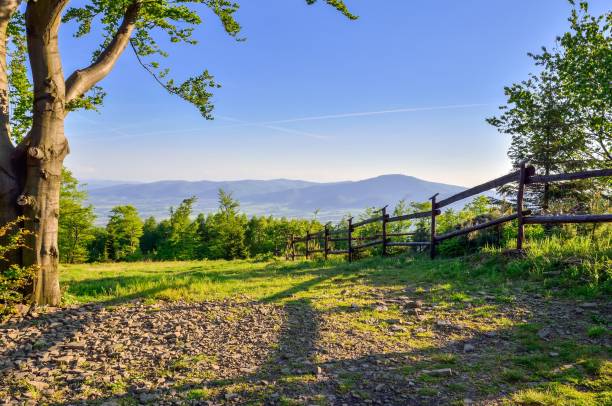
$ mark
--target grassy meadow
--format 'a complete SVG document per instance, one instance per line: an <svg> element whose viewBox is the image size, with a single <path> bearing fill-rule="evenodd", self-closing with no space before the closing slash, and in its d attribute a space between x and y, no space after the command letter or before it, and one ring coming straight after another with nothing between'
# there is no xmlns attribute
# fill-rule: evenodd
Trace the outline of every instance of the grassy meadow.
<svg viewBox="0 0 612 406"><path fill-rule="evenodd" d="M561 269L549 250L560 248L551 244L537 250L527 258L517 258L499 253L480 254L458 259L441 259L433 261L423 257L369 258L350 264L341 259L305 262L269 261L265 262L241 261L145 262L62 266L62 286L66 303L97 302L112 308L139 298L152 306L159 301L210 301L257 302L285 308L299 308L313 319L313 348L320 349L307 361L333 369L344 362L361 362L371 356L383 357L386 383L390 373L425 403L463 404L473 401L480 404L570 405L599 405L612 403L612 366L609 342L609 292L600 286L567 284L555 269ZM203 386L186 390L185 399L215 400L229 391L239 393L253 404L265 403L270 390L246 389L246 381L209 381ZM273 383L273 393L283 393L281 404L303 404L297 394L315 384L312 373L293 373L284 369ZM363 401L376 392L361 387L370 376L359 366L341 370L333 376L337 396L356 396ZM417 301L423 311L406 309L401 300ZM452 370L449 376L428 375L428 371ZM322 395L318 404L333 404ZM570 259L575 263L580 257L580 252ZM565 266L572 275L573 264ZM592 251L584 253L592 259Z"/></svg>

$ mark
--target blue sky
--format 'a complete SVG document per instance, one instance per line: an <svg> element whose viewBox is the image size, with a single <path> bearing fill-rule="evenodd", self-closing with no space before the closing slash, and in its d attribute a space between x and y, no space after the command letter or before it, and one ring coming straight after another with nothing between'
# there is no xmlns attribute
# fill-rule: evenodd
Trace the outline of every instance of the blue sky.
<svg viewBox="0 0 612 406"><path fill-rule="evenodd" d="M224 87L215 91L216 121L204 121L195 108L168 94L145 73L128 50L103 85L108 94L102 112L80 112L69 115L66 128L72 150L65 164L81 179L159 180L163 179L212 180L290 178L323 181L360 179L398 172L444 183L471 185L504 173L510 168L506 153L509 139L485 123L485 118L496 113L498 105L503 102L503 86L524 79L534 67L525 53L553 43L555 36L567 30L568 3L563 0L435 0L425 1L395 0L346 0L351 9L361 17L358 21L349 21L323 3L307 7L304 0L243 0L238 16L248 41L238 43L225 35L215 17L204 12L205 25L195 32L200 44L173 48L167 62L179 79L207 68ZM62 50L66 74L88 62L97 36L84 40L71 39L72 26L62 30ZM595 0L591 4L594 12L602 11L608 2Z"/></svg>

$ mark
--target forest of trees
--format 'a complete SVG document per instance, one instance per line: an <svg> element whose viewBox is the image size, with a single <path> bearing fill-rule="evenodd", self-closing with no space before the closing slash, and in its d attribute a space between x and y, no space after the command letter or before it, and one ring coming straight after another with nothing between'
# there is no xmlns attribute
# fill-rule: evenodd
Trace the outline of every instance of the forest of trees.
<svg viewBox="0 0 612 406"><path fill-rule="evenodd" d="M65 169L62 184L62 205L66 208L60 219L60 231L61 261L65 263L150 260L178 260L267 258L286 255L287 241L293 236L302 237L309 233L318 233L325 225L316 219L316 212L312 219L293 219L255 216L250 217L240 211L240 203L229 193L219 189L217 211L205 215L192 212L196 197L186 198L178 207L169 209L168 218L158 221L152 217L143 220L133 205L114 206L105 227L94 226L93 206L85 205L86 194L69 171ZM449 208L437 217L437 233L442 234L463 227L483 222L513 213L513 201L485 196L477 196L460 210ZM488 247L510 248L516 239L516 223L511 222L442 242L439 247L440 254L448 256L463 255ZM609 234L611 228L607 225L586 224L549 227L528 226L528 239L542 239L553 235L569 237L586 234L594 239ZM412 241L429 241L430 235L429 217L415 220L390 223L388 233L414 233ZM608 213L610 209L610 200L605 194L610 190L601 190L599 194L590 194L585 212L596 214ZM394 216L430 210L431 203L399 201L390 213ZM381 233L381 222L375 222L356 229L352 236L358 238L367 238ZM358 221L377 216L375 208L367 208L354 219ZM332 230L346 230L348 214L342 220L330 226ZM554 203L558 205L573 203L573 196L565 199L555 198ZM380 249L375 247L358 253L358 255L376 255ZM346 249L346 242L335 242L334 249ZM405 251L405 248L391 248L390 251ZM406 237L392 237L392 242ZM591 183L583 186L591 188Z"/></svg>
<svg viewBox="0 0 612 406"><path fill-rule="evenodd" d="M193 210L196 197L186 198L177 208L170 208L168 218L158 222L152 217L142 220L135 207L130 205L117 206L112 209L106 227L96 227L93 206L85 204L86 194L68 169L64 169L62 184L61 203L64 208L60 221L59 243L61 248L60 260L65 263L139 260L143 259L158 260L231 259L277 256L283 254L290 235L299 235L320 230L323 226L318 220L292 219L254 216L249 218L239 210L239 202L223 190L219 190L218 197L219 207L215 213L194 215Z"/></svg>

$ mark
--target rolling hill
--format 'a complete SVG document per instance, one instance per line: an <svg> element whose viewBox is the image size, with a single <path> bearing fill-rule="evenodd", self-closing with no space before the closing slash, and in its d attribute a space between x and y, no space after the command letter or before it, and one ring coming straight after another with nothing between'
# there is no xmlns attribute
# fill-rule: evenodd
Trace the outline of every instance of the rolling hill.
<svg viewBox="0 0 612 406"><path fill-rule="evenodd" d="M384 175L378 177L357 181L322 183L286 179L225 181L161 181L149 183L123 183L111 181L89 181L93 185L88 187L90 203L94 205L100 223L106 222L109 210L115 205L132 204L137 207L143 217L153 216L159 219L167 217L169 208L178 205L185 198L195 195L198 199L194 212L213 212L217 206L217 195L219 188L231 193L241 204L241 210L249 215L267 215L311 218L315 210L319 209L318 218L322 220L337 220L347 213L357 214L367 207L393 205L403 198L409 201L425 201L435 193L439 193L442 197L451 195L465 189L464 187L432 182L405 175Z"/></svg>

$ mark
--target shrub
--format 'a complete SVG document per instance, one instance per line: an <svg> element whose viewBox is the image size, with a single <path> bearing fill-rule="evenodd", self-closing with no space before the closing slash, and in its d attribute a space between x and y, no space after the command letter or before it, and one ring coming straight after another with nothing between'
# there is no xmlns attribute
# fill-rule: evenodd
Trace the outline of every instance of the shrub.
<svg viewBox="0 0 612 406"><path fill-rule="evenodd" d="M0 229L0 317L5 316L13 311L14 305L25 301L25 293L28 287L32 285L33 280L35 273L35 267L23 267L13 264L9 264L9 254L21 249L25 249L25 239L30 233L18 227L18 226L24 218L20 218L1 227Z"/></svg>

